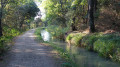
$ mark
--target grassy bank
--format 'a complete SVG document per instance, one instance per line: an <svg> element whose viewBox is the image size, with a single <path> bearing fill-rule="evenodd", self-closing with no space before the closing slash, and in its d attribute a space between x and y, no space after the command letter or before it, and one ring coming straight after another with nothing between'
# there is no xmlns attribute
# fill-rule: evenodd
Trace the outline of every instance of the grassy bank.
<svg viewBox="0 0 120 67"><path fill-rule="evenodd" d="M77 66L71 58L69 53L62 48L55 44L51 42L44 42L42 39L40 31L44 28L37 28L35 32L36 37L37 35L37 40L39 40L39 42L44 43L52 47L53 47L54 50L57 51L60 56L64 59L65 59L66 63L64 63L63 62L62 67L77 67ZM46 28L46 30L47 30L47 29Z"/></svg>
<svg viewBox="0 0 120 67"><path fill-rule="evenodd" d="M62 48L55 44L51 42L43 42L46 43L50 46L54 48L54 50L56 50L59 54L66 62L67 63L63 63L62 66L63 67L77 67L76 63L72 60L70 55L69 52L66 51Z"/></svg>
<svg viewBox="0 0 120 67"><path fill-rule="evenodd" d="M66 41L74 45L82 47L88 49L88 50L98 52L100 56L107 58L109 58L114 61L120 62L120 37L119 33L104 34L102 33L86 34L81 33L75 34L77 33L73 33L69 34L66 38Z"/></svg>

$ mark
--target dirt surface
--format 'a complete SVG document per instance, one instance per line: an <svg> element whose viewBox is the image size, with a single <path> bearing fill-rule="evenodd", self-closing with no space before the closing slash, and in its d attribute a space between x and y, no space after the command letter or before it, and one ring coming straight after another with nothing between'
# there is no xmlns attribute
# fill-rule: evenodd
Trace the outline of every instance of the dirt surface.
<svg viewBox="0 0 120 67"><path fill-rule="evenodd" d="M53 52L52 51L51 47L43 45L40 44L35 41L34 30L34 29L27 31L26 33L22 35L17 37L15 41L15 44L12 48L10 52L8 52L3 61L0 61L0 67L61 67L61 62L59 57L57 57L57 54Z"/></svg>

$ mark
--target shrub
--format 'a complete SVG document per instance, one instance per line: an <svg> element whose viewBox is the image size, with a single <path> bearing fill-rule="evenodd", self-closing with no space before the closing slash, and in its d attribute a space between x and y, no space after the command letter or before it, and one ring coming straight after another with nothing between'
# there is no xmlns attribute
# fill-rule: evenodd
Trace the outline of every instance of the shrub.
<svg viewBox="0 0 120 67"><path fill-rule="evenodd" d="M97 40L94 44L94 50L98 52L99 52L100 55L106 57L107 58L111 56L109 55L113 55L115 46L115 42L111 40L104 40L101 39Z"/></svg>
<svg viewBox="0 0 120 67"><path fill-rule="evenodd" d="M81 44L82 36L83 38L84 34L80 33L78 34L77 34L71 38L71 44L78 46L82 45Z"/></svg>
<svg viewBox="0 0 120 67"><path fill-rule="evenodd" d="M98 52L101 56L103 56L107 58L111 58L111 56L113 56L117 49L118 48L120 47L119 43L120 45L120 36L119 36L115 34L108 34L101 36L94 44L94 50Z"/></svg>
<svg viewBox="0 0 120 67"><path fill-rule="evenodd" d="M93 43L99 38L101 38L99 37L103 34L99 33L94 33L96 34L89 34L83 37L82 42L81 44L83 44L81 45L85 47L89 50L93 50Z"/></svg>
<svg viewBox="0 0 120 67"><path fill-rule="evenodd" d="M120 48L117 48L116 53L115 51L115 55L114 53L112 57L111 55L112 60L115 61L120 62Z"/></svg>
<svg viewBox="0 0 120 67"><path fill-rule="evenodd" d="M75 35L71 33L72 34L69 34L66 38L66 40L67 42L71 40Z"/></svg>
<svg viewBox="0 0 120 67"><path fill-rule="evenodd" d="M81 45L88 49L88 50L92 50L98 52L100 56L102 56L106 58L110 58L115 61L120 62L120 37L119 33L109 34L97 33L91 34L85 35L87 34L78 33L80 34L73 33L69 34L66 38L66 41L70 41L72 45L73 44L78 46L82 46Z"/></svg>
<svg viewBox="0 0 120 67"><path fill-rule="evenodd" d="M3 29L3 35L4 36L0 37L0 54L2 54L9 49L9 45L8 47L7 43L12 41L12 38L20 34L20 31L19 30L14 28L10 28L6 26L4 26Z"/></svg>
<svg viewBox="0 0 120 67"><path fill-rule="evenodd" d="M53 38L64 40L64 35L69 29L69 27L64 28L60 26L52 25L49 26L45 29L51 34Z"/></svg>

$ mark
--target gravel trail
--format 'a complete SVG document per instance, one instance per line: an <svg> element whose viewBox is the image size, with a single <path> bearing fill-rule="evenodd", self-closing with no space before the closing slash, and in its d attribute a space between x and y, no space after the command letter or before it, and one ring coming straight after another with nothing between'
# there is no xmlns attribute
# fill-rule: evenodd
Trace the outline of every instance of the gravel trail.
<svg viewBox="0 0 120 67"><path fill-rule="evenodd" d="M2 62L0 60L0 67L58 67L62 66L60 65L60 61L59 59L61 58L56 58L57 53L56 55L56 53L52 53L51 47L42 45L36 42L35 39L34 32L35 30L33 29L28 31L22 35L17 37L15 40L15 44L12 48L11 51L8 52L6 57L5 58Z"/></svg>

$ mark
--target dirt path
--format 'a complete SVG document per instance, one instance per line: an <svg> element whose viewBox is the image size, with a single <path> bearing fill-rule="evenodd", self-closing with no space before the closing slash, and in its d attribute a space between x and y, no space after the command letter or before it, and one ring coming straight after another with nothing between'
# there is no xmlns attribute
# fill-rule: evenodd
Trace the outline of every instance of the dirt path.
<svg viewBox="0 0 120 67"><path fill-rule="evenodd" d="M34 40L35 36L34 38L34 30L29 30L31 31L28 31L24 34L16 38L15 42L15 46L13 46L12 50L9 52L8 52L7 56L6 56L4 61L0 62L0 67L58 67L62 66L60 64L59 58L55 58L56 54L57 53L52 53L50 47L42 45L41 45Z"/></svg>

